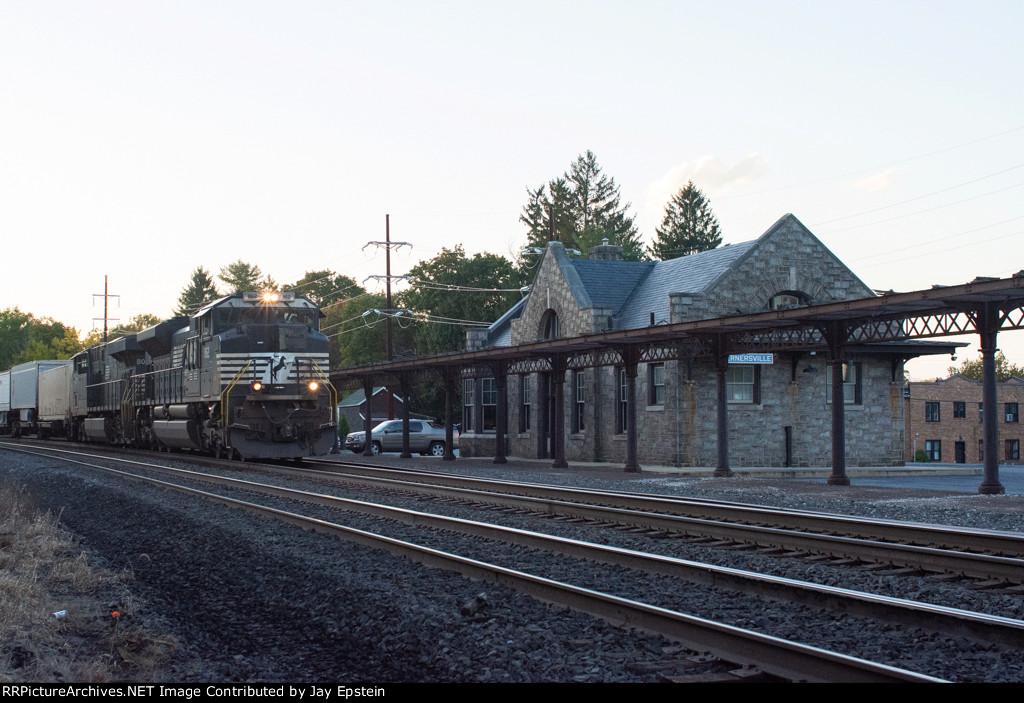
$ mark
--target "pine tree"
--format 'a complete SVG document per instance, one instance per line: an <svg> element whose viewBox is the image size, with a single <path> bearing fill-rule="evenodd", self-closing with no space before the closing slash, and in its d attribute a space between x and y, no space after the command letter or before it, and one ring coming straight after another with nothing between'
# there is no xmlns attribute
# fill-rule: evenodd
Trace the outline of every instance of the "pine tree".
<svg viewBox="0 0 1024 703"><path fill-rule="evenodd" d="M625 260L643 260L646 256L632 217L628 213L631 203L622 206L619 189L614 180L604 174L593 152L589 150L574 161L564 175L535 190L527 189L529 200L519 220L528 226L527 246L546 246L550 231L550 210L554 206L555 224L555 237L568 248L580 250L584 255L589 247L599 245L602 239L608 238L610 244L623 246Z"/></svg>
<svg viewBox="0 0 1024 703"><path fill-rule="evenodd" d="M200 266L194 270L189 284L183 289L178 301L178 305L174 312L175 316L190 316L208 303L216 300L219 296L212 278L207 270Z"/></svg>
<svg viewBox="0 0 1024 703"><path fill-rule="evenodd" d="M652 256L662 261L716 248L722 244L719 223L702 191L690 181L674 195L666 207L666 212L660 227L656 229L656 239L650 250Z"/></svg>

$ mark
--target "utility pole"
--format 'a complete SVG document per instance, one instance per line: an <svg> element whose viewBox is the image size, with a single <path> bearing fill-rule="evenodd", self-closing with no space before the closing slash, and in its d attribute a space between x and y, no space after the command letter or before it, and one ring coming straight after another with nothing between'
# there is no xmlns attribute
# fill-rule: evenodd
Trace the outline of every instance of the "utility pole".
<svg viewBox="0 0 1024 703"><path fill-rule="evenodd" d="M93 294L93 302L95 305L95 298L102 297L104 305L103 326L103 342L106 343L108 336L108 298L118 298L118 307L120 295L112 295L108 293L108 276L104 275L104 294ZM99 320L101 318L93 318L94 322ZM120 321L119 318L112 318L115 320Z"/></svg>
<svg viewBox="0 0 1024 703"><path fill-rule="evenodd" d="M386 353L388 362L394 359L393 343L393 333L392 318L396 312L392 306L391 283L391 250L407 246L411 248L411 244L407 242L392 242L390 238L390 216L386 213L386 238L384 242L376 241L368 242L366 246L374 245L385 249L386 259L386 308L385 312L386 322L386 342L387 346ZM387 419L394 419L394 411L393 394L390 388L387 388ZM369 412L372 416L372 398L367 398ZM404 402L408 402L408 398L404 398Z"/></svg>

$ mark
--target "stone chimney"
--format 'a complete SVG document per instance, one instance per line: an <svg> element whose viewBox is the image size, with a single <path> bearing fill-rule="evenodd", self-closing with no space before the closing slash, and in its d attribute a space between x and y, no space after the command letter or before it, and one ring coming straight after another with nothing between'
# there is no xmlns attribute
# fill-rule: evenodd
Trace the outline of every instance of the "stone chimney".
<svg viewBox="0 0 1024 703"><path fill-rule="evenodd" d="M588 258L592 260L623 261L623 247L619 246L610 245L608 239L604 238L601 245L589 249Z"/></svg>

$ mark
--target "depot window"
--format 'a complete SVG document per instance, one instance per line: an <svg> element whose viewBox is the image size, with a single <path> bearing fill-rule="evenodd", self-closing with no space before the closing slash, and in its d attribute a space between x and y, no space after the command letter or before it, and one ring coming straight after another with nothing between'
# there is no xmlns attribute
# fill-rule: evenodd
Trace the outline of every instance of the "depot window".
<svg viewBox="0 0 1024 703"><path fill-rule="evenodd" d="M925 422L940 422L940 406L939 402L925 402Z"/></svg>
<svg viewBox="0 0 1024 703"><path fill-rule="evenodd" d="M574 397L573 410L572 429L573 433L582 433L585 428L585 409L586 395L585 372L581 371L574 371L573 374Z"/></svg>
<svg viewBox="0 0 1024 703"><path fill-rule="evenodd" d="M473 432L474 399L475 393L475 379L464 379L463 386L462 405L463 403L462 432Z"/></svg>
<svg viewBox="0 0 1024 703"><path fill-rule="evenodd" d="M663 405L665 398L665 368L664 364L653 364L649 366L650 374L650 382L649 405Z"/></svg>
<svg viewBox="0 0 1024 703"><path fill-rule="evenodd" d="M760 367L752 365L731 365L726 371L726 398L728 403L745 403L760 404Z"/></svg>
<svg viewBox="0 0 1024 703"><path fill-rule="evenodd" d="M522 383L521 407L519 428L520 432L529 432L531 425L531 377L527 376L522 376Z"/></svg>
<svg viewBox="0 0 1024 703"><path fill-rule="evenodd" d="M497 424L496 418L497 400L497 392L496 383L494 378L483 378L481 382L482 429L484 431L495 431Z"/></svg>
<svg viewBox="0 0 1024 703"><path fill-rule="evenodd" d="M862 371L860 363L843 363L843 395L845 404L862 404ZM832 403L832 366L827 364L825 377L826 385L826 403Z"/></svg>

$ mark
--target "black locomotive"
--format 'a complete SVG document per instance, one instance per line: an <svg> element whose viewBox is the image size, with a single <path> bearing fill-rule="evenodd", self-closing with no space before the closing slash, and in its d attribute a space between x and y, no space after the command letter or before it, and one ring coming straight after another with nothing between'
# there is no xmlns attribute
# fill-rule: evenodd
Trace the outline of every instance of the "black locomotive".
<svg viewBox="0 0 1024 703"><path fill-rule="evenodd" d="M337 438L336 394L328 379L328 339L318 330L322 314L312 302L293 293L235 293L207 305L190 318L177 317L139 332L81 351L64 367L41 373L39 405L54 406L53 397L64 388L67 400L55 403L68 407L63 420L40 413L40 433L64 433L72 439L163 449L193 449L229 458L297 458L328 453ZM62 373L67 380L46 379L51 374Z"/></svg>

